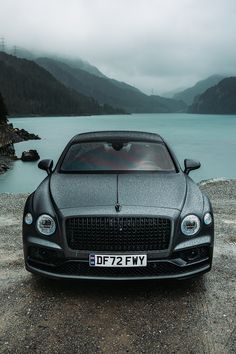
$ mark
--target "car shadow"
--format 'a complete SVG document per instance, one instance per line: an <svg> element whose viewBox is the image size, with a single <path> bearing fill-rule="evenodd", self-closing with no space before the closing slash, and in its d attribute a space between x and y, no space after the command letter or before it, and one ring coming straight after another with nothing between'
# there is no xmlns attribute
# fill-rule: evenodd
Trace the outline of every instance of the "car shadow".
<svg viewBox="0 0 236 354"><path fill-rule="evenodd" d="M123 281L108 281L74 280L57 280L45 278L39 276L31 275L29 283L32 290L42 292L45 294L63 294L69 296L85 296L89 297L91 296L102 297L106 296L114 298L117 297L124 297L145 296L148 294L152 296L180 296L190 292L194 293L203 292L206 290L205 281L206 280L205 276L188 279L178 280L157 280Z"/></svg>

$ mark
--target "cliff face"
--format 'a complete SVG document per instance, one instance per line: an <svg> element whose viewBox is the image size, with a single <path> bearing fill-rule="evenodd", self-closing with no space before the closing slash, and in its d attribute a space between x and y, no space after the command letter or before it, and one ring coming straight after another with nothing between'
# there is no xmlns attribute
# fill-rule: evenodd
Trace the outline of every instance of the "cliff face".
<svg viewBox="0 0 236 354"><path fill-rule="evenodd" d="M16 158L15 153L14 144L26 140L35 139L39 139L38 135L31 134L26 131L22 129L21 130L13 127L13 125L8 123L7 116L7 110L1 94L0 92L0 174L4 172L8 169L8 163L9 158L14 159Z"/></svg>
<svg viewBox="0 0 236 354"><path fill-rule="evenodd" d="M8 167L9 158L14 158L15 156L15 151L13 143L14 135L11 131L10 133L8 122L7 124L6 109L1 94L0 95L0 175L8 170L9 166Z"/></svg>
<svg viewBox="0 0 236 354"><path fill-rule="evenodd" d="M13 141L13 135L9 130L9 128L7 122L7 112L5 104L2 97L1 92L0 94L0 156L14 156L15 150L14 152Z"/></svg>
<svg viewBox="0 0 236 354"><path fill-rule="evenodd" d="M189 113L212 114L236 114L236 77L231 77L222 80L222 81L213 87L208 89L202 94L196 97L193 104L189 107L188 111Z"/></svg>

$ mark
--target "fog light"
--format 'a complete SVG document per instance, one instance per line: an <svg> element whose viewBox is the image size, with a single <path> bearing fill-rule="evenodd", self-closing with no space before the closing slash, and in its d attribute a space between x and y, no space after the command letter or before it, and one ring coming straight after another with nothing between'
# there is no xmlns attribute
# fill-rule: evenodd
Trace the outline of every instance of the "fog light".
<svg viewBox="0 0 236 354"><path fill-rule="evenodd" d="M24 220L27 225L31 225L33 222L33 217L31 213L27 213L24 218Z"/></svg>
<svg viewBox="0 0 236 354"><path fill-rule="evenodd" d="M209 246L203 246L201 247L193 248L184 250L176 253L176 256L186 261L187 262L191 263L191 262L203 260L209 257L210 253L209 253L210 251Z"/></svg>
<svg viewBox="0 0 236 354"><path fill-rule="evenodd" d="M200 250L198 249L194 249L192 250L187 253L187 257L188 261L192 261L199 257L200 255Z"/></svg>
<svg viewBox="0 0 236 354"><path fill-rule="evenodd" d="M39 247L31 246L29 249L29 250L28 254L31 261L37 261L45 263L52 265L56 265L61 264L61 263L64 258L64 257L63 253L52 249L48 249Z"/></svg>

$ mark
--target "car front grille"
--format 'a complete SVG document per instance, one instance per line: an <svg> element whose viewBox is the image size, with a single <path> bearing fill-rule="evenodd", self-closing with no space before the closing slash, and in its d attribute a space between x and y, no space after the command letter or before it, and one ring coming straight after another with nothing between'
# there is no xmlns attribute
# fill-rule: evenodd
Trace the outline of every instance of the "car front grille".
<svg viewBox="0 0 236 354"><path fill-rule="evenodd" d="M77 250L100 251L140 251L163 250L168 249L170 243L171 231L171 222L168 218L146 217L74 217L66 220L66 233L68 246L72 249Z"/></svg>

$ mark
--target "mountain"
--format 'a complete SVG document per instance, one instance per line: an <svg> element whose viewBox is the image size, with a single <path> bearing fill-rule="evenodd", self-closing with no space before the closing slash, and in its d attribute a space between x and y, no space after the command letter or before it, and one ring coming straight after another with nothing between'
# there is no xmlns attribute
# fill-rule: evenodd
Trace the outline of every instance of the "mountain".
<svg viewBox="0 0 236 354"><path fill-rule="evenodd" d="M187 105L191 105L193 102L195 97L201 94L207 90L209 88L218 84L221 80L225 78L225 76L219 75L213 75L203 80L198 82L193 86L180 92L179 92L172 97L175 99L184 101Z"/></svg>
<svg viewBox="0 0 236 354"><path fill-rule="evenodd" d="M129 112L135 113L178 112L183 112L186 108L186 104L177 100L168 99L158 96L148 96L137 89L125 83L121 82L105 77L101 77L92 74L77 67L77 68L67 64L69 62L64 62L49 58L40 58L35 61L52 74L56 79L60 81L66 86L77 91L79 93L93 97L101 104L106 103L115 107L121 107Z"/></svg>
<svg viewBox="0 0 236 354"><path fill-rule="evenodd" d="M11 47L13 48L9 48L9 51L8 49L7 54L12 55L14 55L18 57L19 58L31 60L34 60L37 56L32 52L24 48L20 47Z"/></svg>
<svg viewBox="0 0 236 354"><path fill-rule="evenodd" d="M183 88L178 88L168 91L162 93L161 96L167 98L173 98L174 96L175 95L179 93L180 92L181 92L187 88L185 87L181 87Z"/></svg>
<svg viewBox="0 0 236 354"><path fill-rule="evenodd" d="M190 106L188 111L191 113L214 114L236 114L236 77L229 77L231 78L226 78L221 81L213 87L208 89L204 93L199 96L195 98L194 103Z"/></svg>
<svg viewBox="0 0 236 354"><path fill-rule="evenodd" d="M103 106L98 103L94 98L83 95L67 87L57 80L46 70L34 62L29 60L17 58L17 57L0 52L0 89L8 109L10 115L78 115L122 113L124 111L114 109L107 104Z"/></svg>
<svg viewBox="0 0 236 354"><path fill-rule="evenodd" d="M80 69L85 71L96 76L106 78L106 76L97 68L86 61L85 61L81 59L72 59L56 57L57 56L51 58L54 59L58 61L62 61L66 64L70 66L75 69Z"/></svg>
<svg viewBox="0 0 236 354"><path fill-rule="evenodd" d="M61 57L54 55L48 55L51 59L60 60L75 68L78 68L100 77L106 77L100 70L86 61L83 60L79 58L75 59L70 59L66 57L61 58ZM39 56L39 53L33 52L21 47L11 47L6 53L11 54L23 59L34 60Z"/></svg>

